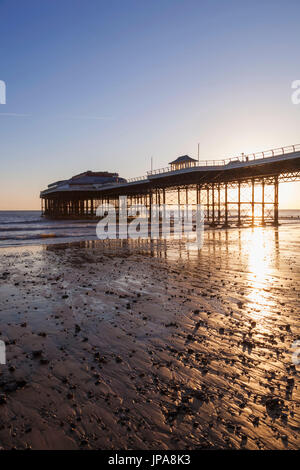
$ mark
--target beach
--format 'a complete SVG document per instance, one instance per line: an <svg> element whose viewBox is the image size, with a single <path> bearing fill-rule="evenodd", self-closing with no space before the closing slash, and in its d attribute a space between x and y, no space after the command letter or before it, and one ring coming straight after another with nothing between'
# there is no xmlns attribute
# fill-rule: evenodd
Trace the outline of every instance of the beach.
<svg viewBox="0 0 300 470"><path fill-rule="evenodd" d="M0 448L5 449L247 449L300 449L300 415L299 366L293 362L294 342L300 339L299 315L300 267L300 224L286 224L280 226L222 230L206 230L202 250L188 250L183 240L130 241L83 241L76 243L5 247L0 248L0 338L6 344L6 364L0 365Z"/></svg>

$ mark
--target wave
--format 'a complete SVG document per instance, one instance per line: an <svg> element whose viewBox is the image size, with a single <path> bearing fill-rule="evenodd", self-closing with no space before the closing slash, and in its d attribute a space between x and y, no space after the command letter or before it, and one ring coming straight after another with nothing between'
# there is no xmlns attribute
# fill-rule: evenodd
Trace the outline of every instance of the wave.
<svg viewBox="0 0 300 470"><path fill-rule="evenodd" d="M26 235L6 236L0 236L0 243L7 240L23 241L28 240L40 240L50 238L60 238L58 239L64 238L62 239L71 238L77 238L84 237L87 235L79 234L62 234L48 233L50 234L40 233L42 234L32 235ZM90 236L94 236L91 233Z"/></svg>
<svg viewBox="0 0 300 470"><path fill-rule="evenodd" d="M0 225L10 225L28 223L26 224L33 223L41 223L44 221L41 218L37 219L32 219L20 220L10 221L12 220L5 221L1 221L1 216L0 219Z"/></svg>
<svg viewBox="0 0 300 470"><path fill-rule="evenodd" d="M0 216L0 226L5 225L13 225L11 226L23 224L26 225L32 224L36 224L38 223L42 225L47 223L51 223L53 225L58 226L62 223L68 223L69 221L69 224L74 223L72 224L76 223L77 225L92 224L96 222L89 222L86 220L79 220L75 222L73 221L75 220L70 221L64 220L54 220L50 222L48 221L50 220L40 219L42 218L34 220L30 219L13 221L2 221Z"/></svg>
<svg viewBox="0 0 300 470"><path fill-rule="evenodd" d="M78 228L82 229L86 228L88 229L93 227L97 224L83 225L64 225L60 226L54 225L50 225L39 227L17 226L19 227L5 227L3 228L1 227L2 223L0 223L0 234L1 232L28 231L49 230L55 230L78 229Z"/></svg>

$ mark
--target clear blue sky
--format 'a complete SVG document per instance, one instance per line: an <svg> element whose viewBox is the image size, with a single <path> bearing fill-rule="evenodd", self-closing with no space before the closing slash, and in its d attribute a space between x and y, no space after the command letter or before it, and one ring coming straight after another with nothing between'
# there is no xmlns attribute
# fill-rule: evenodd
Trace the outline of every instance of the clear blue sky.
<svg viewBox="0 0 300 470"><path fill-rule="evenodd" d="M152 155L155 167L161 167L180 154L195 155L200 141L202 159L221 158L243 152L251 152L300 142L300 107L291 103L291 82L300 78L299 55L300 33L300 0L223 1L205 0L0 0L1 29L0 34L0 78L7 84L7 105L0 105L0 209L39 209L39 191L50 182L71 176L87 169L117 171L124 177L143 175L149 168ZM297 207L300 196L299 185L293 185L291 190L282 192L283 207Z"/></svg>

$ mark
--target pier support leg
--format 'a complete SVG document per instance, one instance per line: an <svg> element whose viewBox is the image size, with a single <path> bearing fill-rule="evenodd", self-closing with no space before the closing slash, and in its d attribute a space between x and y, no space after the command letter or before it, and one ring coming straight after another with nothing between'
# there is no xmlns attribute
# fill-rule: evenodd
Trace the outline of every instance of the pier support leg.
<svg viewBox="0 0 300 470"><path fill-rule="evenodd" d="M274 225L277 226L279 225L279 213L278 209L279 203L279 188L278 177L276 176L274 180Z"/></svg>
<svg viewBox="0 0 300 470"><path fill-rule="evenodd" d="M165 222L166 218L166 196L165 189L164 187L162 191L163 205L163 219Z"/></svg>
<svg viewBox="0 0 300 470"><path fill-rule="evenodd" d="M226 182L225 187L225 218L223 228L229 227L228 220L228 186Z"/></svg>
<svg viewBox="0 0 300 470"><path fill-rule="evenodd" d="M237 225L239 226L243 225L241 223L241 184L239 180L238 185L238 221Z"/></svg>
<svg viewBox="0 0 300 470"><path fill-rule="evenodd" d="M161 204L161 191L162 190L158 189L158 217L159 229L158 227L159 234L159 238L161 237L162 233L162 221Z"/></svg>
<svg viewBox="0 0 300 470"><path fill-rule="evenodd" d="M252 199L251 203L252 209L252 215L251 220L252 218L251 224L252 228L255 224L255 200L254 202L255 194L255 181L253 177L252 182Z"/></svg>
<svg viewBox="0 0 300 470"><path fill-rule="evenodd" d="M91 216L95 215L94 214L94 202L92 198L91 200Z"/></svg>
<svg viewBox="0 0 300 470"><path fill-rule="evenodd" d="M265 182L263 178L262 183L262 204L261 225L265 226Z"/></svg>
<svg viewBox="0 0 300 470"><path fill-rule="evenodd" d="M199 206L201 203L201 198L200 187L201 186L197 185L196 190L196 202Z"/></svg>
<svg viewBox="0 0 300 470"><path fill-rule="evenodd" d="M148 218L148 235L151 239L151 221L152 205L152 192L151 189L148 196L149 200L148 209L149 209Z"/></svg>
<svg viewBox="0 0 300 470"><path fill-rule="evenodd" d="M218 224L220 224L221 218L221 195L220 182L218 185Z"/></svg>
<svg viewBox="0 0 300 470"><path fill-rule="evenodd" d="M213 227L215 226L215 188L213 183L212 186L212 221L210 225Z"/></svg>
<svg viewBox="0 0 300 470"><path fill-rule="evenodd" d="M210 201L209 188L207 188L207 221L209 224L210 216Z"/></svg>

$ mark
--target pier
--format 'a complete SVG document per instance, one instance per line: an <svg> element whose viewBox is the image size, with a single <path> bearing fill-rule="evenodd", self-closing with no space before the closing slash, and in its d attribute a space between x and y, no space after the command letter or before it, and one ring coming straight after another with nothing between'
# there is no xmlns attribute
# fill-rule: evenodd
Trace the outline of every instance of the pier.
<svg viewBox="0 0 300 470"><path fill-rule="evenodd" d="M128 179L120 178L117 173L97 172L87 172L69 179L51 184L40 195L42 203L42 212L44 216L54 218L83 218L92 219L96 217L96 209L101 204L113 204L118 210L119 196L127 196L129 205L136 204L143 204L149 209L155 204L160 205L188 204L192 205L201 204L204 210L205 223L213 227L221 227L249 225L251 226L268 224L279 225L279 196L280 184L290 181L300 181L300 144L291 146L220 160L199 161L186 155L182 156L171 162L168 167L150 171L145 176Z"/></svg>

